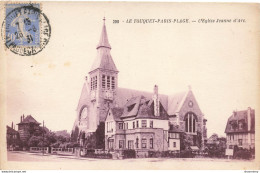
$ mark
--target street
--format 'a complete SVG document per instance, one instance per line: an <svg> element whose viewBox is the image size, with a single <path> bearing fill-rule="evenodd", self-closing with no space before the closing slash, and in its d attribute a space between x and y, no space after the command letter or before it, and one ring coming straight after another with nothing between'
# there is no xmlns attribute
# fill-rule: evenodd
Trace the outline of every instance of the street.
<svg viewBox="0 0 260 173"><path fill-rule="evenodd" d="M115 160L109 159L101 159L87 158L72 156L51 155L49 154L42 155L42 153L33 153L18 151L8 151L7 154L8 165L5 166L8 168L15 168L32 169L32 165L38 166L33 169L39 168L44 169L48 168L57 169L135 169L139 168L144 169L191 169L218 169L226 165L230 169L236 169L242 166L246 169L247 168L251 168L256 166L256 161L238 160L219 159L205 158L148 158ZM20 161L25 164L16 164ZM35 164L31 164L32 161ZM40 166L44 164L46 166Z"/></svg>

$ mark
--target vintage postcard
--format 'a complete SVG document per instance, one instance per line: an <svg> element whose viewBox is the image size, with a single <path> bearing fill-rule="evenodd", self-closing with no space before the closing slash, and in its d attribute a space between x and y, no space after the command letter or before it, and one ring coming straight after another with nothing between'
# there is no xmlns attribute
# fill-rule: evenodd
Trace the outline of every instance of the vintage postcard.
<svg viewBox="0 0 260 173"><path fill-rule="evenodd" d="M227 169L260 170L259 158L260 66L260 4L252 3L188 3L154 2L28 2L5 1L0 3L1 41L0 49L1 129L1 147L0 168L9 170L20 169L24 170L37 169L193 169Z"/></svg>

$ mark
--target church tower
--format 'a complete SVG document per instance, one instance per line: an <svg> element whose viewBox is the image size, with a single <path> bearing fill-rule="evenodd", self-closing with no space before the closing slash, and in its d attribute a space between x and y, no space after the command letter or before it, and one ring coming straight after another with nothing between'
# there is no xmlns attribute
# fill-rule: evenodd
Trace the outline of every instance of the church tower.
<svg viewBox="0 0 260 173"><path fill-rule="evenodd" d="M90 106L92 110L90 115L92 120L93 126L97 126L100 122L104 122L108 109L113 106L113 101L116 93L118 81L118 71L115 65L110 53L111 49L108 39L105 22L105 18L102 20L104 21L102 30L100 40L96 48L97 50L97 56L93 64L89 73L90 81L89 80L90 98Z"/></svg>

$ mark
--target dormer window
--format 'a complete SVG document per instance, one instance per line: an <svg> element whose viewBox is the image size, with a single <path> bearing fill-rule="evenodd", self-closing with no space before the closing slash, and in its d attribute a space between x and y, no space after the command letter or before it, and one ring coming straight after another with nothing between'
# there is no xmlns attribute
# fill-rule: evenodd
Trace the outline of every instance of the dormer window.
<svg viewBox="0 0 260 173"><path fill-rule="evenodd" d="M241 121L239 124L239 129L243 129L243 123Z"/></svg>
<svg viewBox="0 0 260 173"><path fill-rule="evenodd" d="M127 107L128 112L129 112L134 108L135 104L133 104Z"/></svg>

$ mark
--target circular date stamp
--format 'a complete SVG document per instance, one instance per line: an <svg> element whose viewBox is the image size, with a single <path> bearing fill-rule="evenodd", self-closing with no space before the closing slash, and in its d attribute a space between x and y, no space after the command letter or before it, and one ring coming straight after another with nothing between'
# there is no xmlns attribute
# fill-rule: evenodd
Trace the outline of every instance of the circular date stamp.
<svg viewBox="0 0 260 173"><path fill-rule="evenodd" d="M48 19L45 14L41 12L40 8L40 4L6 4L6 15L5 19L2 24L2 38L4 41L6 48L16 54L23 56L29 56L34 55L42 51L48 43L50 39L51 33L51 27Z"/></svg>

